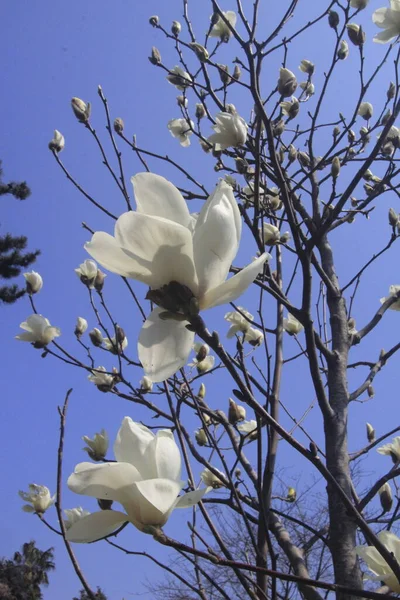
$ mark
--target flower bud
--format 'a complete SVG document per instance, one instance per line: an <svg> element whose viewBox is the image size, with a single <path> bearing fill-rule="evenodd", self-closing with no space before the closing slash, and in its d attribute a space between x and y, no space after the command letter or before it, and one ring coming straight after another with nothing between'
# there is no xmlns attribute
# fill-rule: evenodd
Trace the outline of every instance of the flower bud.
<svg viewBox="0 0 400 600"><path fill-rule="evenodd" d="M122 345L126 337L123 328L118 325L117 325L115 329L116 333L116 342L120 345Z"/></svg>
<svg viewBox="0 0 400 600"><path fill-rule="evenodd" d="M89 336L91 341L94 346L98 347L102 346L103 342L103 337L101 331L97 328L95 328L89 332Z"/></svg>
<svg viewBox="0 0 400 600"><path fill-rule="evenodd" d="M297 158L302 167L309 167L311 163L309 155L305 152L304 151L300 151L297 155Z"/></svg>
<svg viewBox="0 0 400 600"><path fill-rule="evenodd" d="M369 398L373 398L375 396L375 392L373 386L370 384L367 389L368 396Z"/></svg>
<svg viewBox="0 0 400 600"><path fill-rule="evenodd" d="M358 112L357 114L366 120L368 120L372 118L373 112L373 107L371 103L367 102L362 102L359 107Z"/></svg>
<svg viewBox="0 0 400 600"><path fill-rule="evenodd" d="M159 17L156 15L149 17L149 23L154 27L158 26L159 24Z"/></svg>
<svg viewBox="0 0 400 600"><path fill-rule="evenodd" d="M339 15L336 11L330 10L328 14L328 21L331 28L336 29L339 23L340 19L339 20Z"/></svg>
<svg viewBox="0 0 400 600"><path fill-rule="evenodd" d="M274 137L278 137L284 132L285 128L285 124L283 120L281 119L280 119L273 125L273 129L272 127Z"/></svg>
<svg viewBox="0 0 400 600"><path fill-rule="evenodd" d="M151 56L149 57L149 61L154 65L158 65L162 63L161 55L158 49L154 46L152 48Z"/></svg>
<svg viewBox="0 0 400 600"><path fill-rule="evenodd" d="M179 21L174 20L172 23L171 27L171 31L174 36L177 37L178 37L181 31L181 25Z"/></svg>
<svg viewBox="0 0 400 600"><path fill-rule="evenodd" d="M199 446L203 446L207 445L208 441L208 439L205 431L204 428L199 428L201 429L196 430L195 435L196 442L197 442Z"/></svg>
<svg viewBox="0 0 400 600"><path fill-rule="evenodd" d="M226 112L233 115L237 113L237 111L235 105L230 103L226 105Z"/></svg>
<svg viewBox="0 0 400 600"><path fill-rule="evenodd" d="M219 70L219 74L221 81L224 85L226 85L230 82L231 78L229 74L229 68L227 65L221 64L217 64L217 66Z"/></svg>
<svg viewBox="0 0 400 600"><path fill-rule="evenodd" d="M79 121L83 123L87 123L89 119L91 111L91 105L76 97L72 97L71 103L72 109L76 117Z"/></svg>
<svg viewBox="0 0 400 600"><path fill-rule="evenodd" d="M345 60L349 55L349 49L348 44L346 40L341 40L340 45L338 50L337 55L340 60Z"/></svg>
<svg viewBox="0 0 400 600"><path fill-rule="evenodd" d="M392 227L396 227L399 221L399 216L392 207L391 209L390 207L388 215L389 223Z"/></svg>
<svg viewBox="0 0 400 600"><path fill-rule="evenodd" d="M391 81L388 89L387 92L387 99L390 100L394 98L396 93L396 85L392 82Z"/></svg>
<svg viewBox="0 0 400 600"><path fill-rule="evenodd" d="M84 334L88 327L88 323L87 320L81 317L78 317L77 320L74 332L78 339Z"/></svg>
<svg viewBox="0 0 400 600"><path fill-rule="evenodd" d="M121 134L123 132L124 128L124 120L123 122L122 118L116 118L113 124L114 130L117 134Z"/></svg>
<svg viewBox="0 0 400 600"><path fill-rule="evenodd" d="M284 232L280 237L280 242L283 244L285 244L289 242L291 238L291 236L289 232L287 231L288 232Z"/></svg>
<svg viewBox="0 0 400 600"><path fill-rule="evenodd" d="M294 73L289 70L285 68L280 68L280 74L277 85L278 87L278 91L281 96L287 97L293 95L297 87L297 81Z"/></svg>
<svg viewBox="0 0 400 600"><path fill-rule="evenodd" d="M350 40L355 46L359 47L363 45L366 39L365 34L361 26L354 23L351 23L346 25L348 35Z"/></svg>
<svg viewBox="0 0 400 600"><path fill-rule="evenodd" d="M193 42L189 44L189 45L196 55L199 61L201 62L205 62L209 59L209 54L206 48L200 44L196 42Z"/></svg>
<svg viewBox="0 0 400 600"><path fill-rule="evenodd" d="M202 383L199 388L197 396L201 399L205 399L204 398L206 394L206 387L204 383Z"/></svg>
<svg viewBox="0 0 400 600"><path fill-rule="evenodd" d="M203 104L201 103L196 103L195 108L195 115L198 120L203 119L206 114L205 108Z"/></svg>
<svg viewBox="0 0 400 600"><path fill-rule="evenodd" d="M296 495L297 497L296 489L292 487L289 487L286 499L288 502L292 503L296 501Z"/></svg>
<svg viewBox="0 0 400 600"><path fill-rule="evenodd" d="M100 433L96 433L92 439L87 436L82 437L83 441L88 445L82 449L87 452L90 458L95 461L98 462L102 461L105 457L108 451L109 441L107 432L103 428Z"/></svg>
<svg viewBox="0 0 400 600"><path fill-rule="evenodd" d="M380 489L379 491L379 495L380 501L382 508L385 513L390 511L392 508L393 502L393 498L391 489L390 485L387 481Z"/></svg>
<svg viewBox="0 0 400 600"><path fill-rule="evenodd" d="M145 376L140 380L140 390L142 393L146 393L151 392L153 387L153 383L149 377Z"/></svg>
<svg viewBox="0 0 400 600"><path fill-rule="evenodd" d="M239 157L235 159L235 163L236 169L237 170L239 174L244 174L247 172L248 168L248 164L247 160Z"/></svg>
<svg viewBox="0 0 400 600"><path fill-rule="evenodd" d="M381 120L381 124L384 125L386 125L392 115L392 112L389 108L386 113L383 116Z"/></svg>
<svg viewBox="0 0 400 600"><path fill-rule="evenodd" d="M368 442L372 443L375 439L375 430L371 424L370 423L366 423L366 429Z"/></svg>
<svg viewBox="0 0 400 600"><path fill-rule="evenodd" d="M51 150L57 153L61 152L64 149L65 145L65 141L64 137L58 130L54 130L54 135L48 145L50 150Z"/></svg>
<svg viewBox="0 0 400 600"><path fill-rule="evenodd" d="M293 145L291 143L288 149L288 156L289 162L290 164L294 162L297 158L297 150Z"/></svg>
<svg viewBox="0 0 400 600"><path fill-rule="evenodd" d="M314 72L315 68L315 65L310 61L305 59L303 60L302 60L299 66L299 68L302 72L306 73L311 76Z"/></svg>
<svg viewBox="0 0 400 600"><path fill-rule="evenodd" d="M234 425L238 422L244 420L246 416L246 411L244 407L236 403L233 399L229 398L229 402L228 419L230 424Z"/></svg>
<svg viewBox="0 0 400 600"><path fill-rule="evenodd" d="M97 274L94 281L94 287L99 294L102 290L104 286L104 282L105 278L107 275L104 273L99 269L98 268L97 273Z"/></svg>
<svg viewBox="0 0 400 600"><path fill-rule="evenodd" d="M187 108L188 106L188 98L182 95L180 95L176 98L178 106L180 106L184 108Z"/></svg>
<svg viewBox="0 0 400 600"><path fill-rule="evenodd" d="M350 0L350 6L358 10L363 10L367 5L369 1L370 0Z"/></svg>
<svg viewBox="0 0 400 600"><path fill-rule="evenodd" d="M43 280L40 274L34 271L23 273L26 283L26 289L29 295L33 296L31 295L38 293L42 288L43 284Z"/></svg>
<svg viewBox="0 0 400 600"><path fill-rule="evenodd" d="M337 126L335 126L333 130L332 135L334 139L335 142L337 138L340 134L341 129Z"/></svg>
<svg viewBox="0 0 400 600"><path fill-rule="evenodd" d="M340 160L338 156L335 156L332 161L331 168L331 174L334 180L335 179L339 176L341 165Z"/></svg>
<svg viewBox="0 0 400 600"><path fill-rule="evenodd" d="M242 73L239 65L237 63L234 68L234 70L232 76L234 80L238 81L241 77L241 73Z"/></svg>

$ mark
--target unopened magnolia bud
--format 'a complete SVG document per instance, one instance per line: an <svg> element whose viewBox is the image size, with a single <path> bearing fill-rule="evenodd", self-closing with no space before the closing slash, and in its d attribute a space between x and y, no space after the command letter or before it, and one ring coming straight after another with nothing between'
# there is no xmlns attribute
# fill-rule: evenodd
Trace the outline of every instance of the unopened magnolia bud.
<svg viewBox="0 0 400 600"><path fill-rule="evenodd" d="M283 244L285 244L289 242L291 238L291 236L289 232L284 232L280 237L280 242Z"/></svg>
<svg viewBox="0 0 400 600"><path fill-rule="evenodd" d="M158 26L159 22L159 17L156 15L149 17L149 23L154 27Z"/></svg>
<svg viewBox="0 0 400 600"><path fill-rule="evenodd" d="M235 105L230 103L226 105L226 112L233 115L237 113L237 111Z"/></svg>
<svg viewBox="0 0 400 600"><path fill-rule="evenodd" d="M140 380L140 389L142 393L146 393L151 392L153 387L153 383L149 377L145 376Z"/></svg>
<svg viewBox="0 0 400 600"><path fill-rule="evenodd" d="M242 474L241 469L237 468L236 468L234 472L235 477L236 479L240 479Z"/></svg>
<svg viewBox="0 0 400 600"><path fill-rule="evenodd" d="M392 508L393 502L393 498L391 489L390 485L387 481L380 489L379 491L379 495L380 501L382 508L385 513L390 511Z"/></svg>
<svg viewBox="0 0 400 600"><path fill-rule="evenodd" d="M284 132L285 128L285 124L283 120L281 119L280 118L273 126L273 133L274 137L278 137Z"/></svg>
<svg viewBox="0 0 400 600"><path fill-rule="evenodd" d="M228 84L231 79L230 75L229 74L229 68L227 65L221 64L216 64L219 69L219 74L221 81L224 85Z"/></svg>
<svg viewBox="0 0 400 600"><path fill-rule="evenodd" d="M335 179L339 176L340 170L341 165L340 160L338 156L335 156L332 161L331 168L331 174L334 180Z"/></svg>
<svg viewBox="0 0 400 600"><path fill-rule="evenodd" d="M285 68L281 68L277 86L278 87L278 91L281 96L287 97L293 95L297 87L297 81L294 73L289 70Z"/></svg>
<svg viewBox="0 0 400 600"><path fill-rule="evenodd" d="M76 97L71 99L71 105L74 113L76 117L79 121L83 123L87 123L89 119L91 111L91 105Z"/></svg>
<svg viewBox="0 0 400 600"><path fill-rule="evenodd" d="M356 137L356 135L354 131L350 129L347 134L347 136L349 143L353 143L355 141Z"/></svg>
<svg viewBox="0 0 400 600"><path fill-rule="evenodd" d="M248 163L246 159L241 158L237 158L235 161L235 165L238 172L238 173L243 174L244 174L247 172L248 168Z"/></svg>
<svg viewBox="0 0 400 600"><path fill-rule="evenodd" d="M246 411L244 407L240 405L237 404L234 400L230 398L229 401L228 419L231 424L234 425L238 422L244 420L246 416Z"/></svg>
<svg viewBox="0 0 400 600"><path fill-rule="evenodd" d="M291 143L288 149L288 155L289 163L290 163L294 162L297 158L297 150Z"/></svg>
<svg viewBox="0 0 400 600"><path fill-rule="evenodd" d="M375 439L375 430L371 424L370 423L366 423L366 427L367 437L368 442L372 443Z"/></svg>
<svg viewBox="0 0 400 600"><path fill-rule="evenodd" d="M94 346L99 347L103 344L103 337L101 331L97 328L95 328L89 332L89 336L91 341Z"/></svg>
<svg viewBox="0 0 400 600"><path fill-rule="evenodd" d="M105 499L97 499L98 505L99 506L101 510L110 510L112 506L113 502L113 500Z"/></svg>
<svg viewBox="0 0 400 600"><path fill-rule="evenodd" d="M237 63L234 68L233 74L232 76L234 80L238 81L240 78L242 73L239 65Z"/></svg>
<svg viewBox="0 0 400 600"><path fill-rule="evenodd" d="M171 27L171 31L174 36L177 37L178 37L181 31L181 25L179 21L174 20L172 23Z"/></svg>
<svg viewBox="0 0 400 600"><path fill-rule="evenodd" d="M102 290L104 286L104 282L106 275L106 274L99 269L98 268L96 277L94 281L94 287L99 294Z"/></svg>
<svg viewBox="0 0 400 600"><path fill-rule="evenodd" d="M358 25L354 23L351 23L346 25L348 35L350 40L354 45L358 47L363 45L366 39L365 34L361 26Z"/></svg>
<svg viewBox="0 0 400 600"><path fill-rule="evenodd" d="M342 40L340 43L339 49L338 50L337 55L340 60L344 60L348 57L349 53L349 49L348 44L346 40Z"/></svg>
<svg viewBox="0 0 400 600"><path fill-rule="evenodd" d="M196 360L199 362L203 361L207 356L209 352L209 349L207 345L203 344L204 345L201 345L196 355Z"/></svg>
<svg viewBox="0 0 400 600"><path fill-rule="evenodd" d="M362 102L359 107L358 112L357 114L366 120L368 120L372 118L373 112L373 107L371 103L367 102Z"/></svg>
<svg viewBox="0 0 400 600"><path fill-rule="evenodd" d="M309 155L305 152L304 151L300 151L297 155L297 158L302 167L309 167L311 162L310 159Z"/></svg>
<svg viewBox="0 0 400 600"><path fill-rule="evenodd" d="M113 124L114 130L117 134L121 134L123 132L124 128L124 120L123 122L122 118L116 118Z"/></svg>
<svg viewBox="0 0 400 600"><path fill-rule="evenodd" d="M204 383L203 382L200 386L199 391L198 389L198 394L197 394L200 399L204 399L204 398L206 394L206 387Z"/></svg>
<svg viewBox="0 0 400 600"><path fill-rule="evenodd" d="M199 428L195 433L195 439L199 446L203 446L207 445L208 441L206 433L204 429L205 428Z"/></svg>
<svg viewBox="0 0 400 600"><path fill-rule="evenodd" d="M296 495L297 497L296 489L292 487L289 487L286 499L287 501L292 503L296 501Z"/></svg>
<svg viewBox="0 0 400 600"><path fill-rule="evenodd" d="M200 44L196 42L193 42L189 44L189 45L196 55L200 62L205 62L209 59L209 54L206 48Z"/></svg>
<svg viewBox="0 0 400 600"><path fill-rule="evenodd" d="M54 135L48 145L50 150L51 150L57 153L61 152L64 149L65 145L65 141L64 137L58 130L54 130Z"/></svg>
<svg viewBox="0 0 400 600"><path fill-rule="evenodd" d="M328 14L328 21L331 28L336 29L339 23L339 15L336 11L330 10Z"/></svg>
<svg viewBox="0 0 400 600"><path fill-rule="evenodd" d="M196 118L200 120L201 119L206 115L206 112L203 104L201 103L196 103L195 108L195 114Z"/></svg>
<svg viewBox="0 0 400 600"><path fill-rule="evenodd" d="M26 284L26 290L30 296L37 293L42 289L43 285L43 280L40 274L34 271L32 271L23 274Z"/></svg>
<svg viewBox="0 0 400 600"><path fill-rule="evenodd" d="M156 47L153 46L152 49L151 56L149 57L149 61L154 65L158 65L162 63L161 55L159 51Z"/></svg>
<svg viewBox="0 0 400 600"><path fill-rule="evenodd" d="M392 227L395 227L397 224L399 220L399 215L395 212L393 208L390 208L389 211L388 215L389 223Z"/></svg>
<svg viewBox="0 0 400 600"><path fill-rule="evenodd" d="M180 106L184 108L187 108L188 106L188 101L187 97L183 96L184 95L180 95L176 98L178 106Z"/></svg>
<svg viewBox="0 0 400 600"><path fill-rule="evenodd" d="M336 141L336 139L340 134L340 129L337 125L336 127L334 127L332 134L335 141Z"/></svg>
<svg viewBox="0 0 400 600"><path fill-rule="evenodd" d="M124 331L123 328L118 325L117 325L115 329L116 333L116 340L118 344L122 344L124 341L126 336Z"/></svg>
<svg viewBox="0 0 400 600"><path fill-rule="evenodd" d="M390 100L394 98L396 93L396 85L392 82L391 81L388 89L387 92L387 99Z"/></svg>
<svg viewBox="0 0 400 600"><path fill-rule="evenodd" d="M78 317L77 320L74 332L75 335L79 338L84 334L88 327L88 324L87 320L81 317Z"/></svg>
<svg viewBox="0 0 400 600"><path fill-rule="evenodd" d="M381 120L381 124L384 125L386 125L392 115L392 112L389 108L386 113L383 116Z"/></svg>
<svg viewBox="0 0 400 600"><path fill-rule="evenodd" d="M375 392L373 386L370 384L367 389L367 391L369 398L373 398L375 394Z"/></svg>

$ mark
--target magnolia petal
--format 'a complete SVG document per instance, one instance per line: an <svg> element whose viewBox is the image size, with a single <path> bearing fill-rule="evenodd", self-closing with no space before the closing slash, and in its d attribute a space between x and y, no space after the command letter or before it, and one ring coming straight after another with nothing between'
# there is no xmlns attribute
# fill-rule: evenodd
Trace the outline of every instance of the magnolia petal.
<svg viewBox="0 0 400 600"><path fill-rule="evenodd" d="M86 463L78 463L74 473L70 475L67 482L68 486L73 492L94 497L98 499L103 499L116 501L122 504L130 501L132 497L132 490L133 484L141 479L139 471L132 465L128 463L121 462L98 464Z"/></svg>
<svg viewBox="0 0 400 600"><path fill-rule="evenodd" d="M185 365L191 350L194 338L194 333L187 330L185 321L181 322L170 320L160 320L159 315L164 309L156 308L152 312L144 324L140 333L138 344L138 354L146 375L154 382L161 382L176 373L179 369Z"/></svg>
<svg viewBox="0 0 400 600"><path fill-rule="evenodd" d="M192 506L198 503L203 497L211 488L210 487L206 487L201 489L189 492L178 498L177 502L174 508L187 508Z"/></svg>
<svg viewBox="0 0 400 600"><path fill-rule="evenodd" d="M192 236L188 228L165 218L157 217L131 211L123 214L118 220L115 227L115 237L118 243L127 255L131 257L145 269L152 273L152 287L160 287L172 281L177 281L188 286L195 294L197 290L197 279L194 266Z"/></svg>
<svg viewBox="0 0 400 600"><path fill-rule="evenodd" d="M399 27L390 27L386 29L385 29L374 36L373 41L377 42L378 43L385 43L398 36L399 36L400 31Z"/></svg>
<svg viewBox="0 0 400 600"><path fill-rule="evenodd" d="M204 205L198 217L193 234L193 244L196 269L199 281L199 292L200 296L225 281L233 260L236 256L240 241L242 225L239 210L232 189L225 181L221 181L213 193Z"/></svg>
<svg viewBox="0 0 400 600"><path fill-rule="evenodd" d="M400 539L396 535L389 531L383 530L378 535L379 540L385 545L389 552L393 553L395 557L400 557Z"/></svg>
<svg viewBox="0 0 400 600"><path fill-rule="evenodd" d="M154 279L149 265L145 265L126 253L114 237L104 232L96 232L93 236L91 241L86 243L84 247L91 256L106 269L112 272L125 277L135 279L152 287Z"/></svg>
<svg viewBox="0 0 400 600"><path fill-rule="evenodd" d="M263 253L261 256L247 266L234 276L208 292L205 295L201 300L201 309L208 309L222 304L231 302L237 299L249 286L256 278L259 273L263 270L264 263L271 257L269 253Z"/></svg>
<svg viewBox="0 0 400 600"><path fill-rule="evenodd" d="M190 219L190 215L187 204L178 189L170 182L163 177L150 173L140 173L131 178L134 190L137 208L137 212L153 216L162 217L188 227Z"/></svg>
<svg viewBox="0 0 400 600"><path fill-rule="evenodd" d="M128 521L127 515L119 511L109 510L105 510L92 513L87 516L80 518L77 522L73 523L66 533L66 539L71 542L82 543L89 543L103 538L111 534L123 524Z"/></svg>
<svg viewBox="0 0 400 600"><path fill-rule="evenodd" d="M367 563L368 567L371 571L377 575L383 575L383 571L387 571L388 566L376 548L369 546L356 546L355 550L358 556L359 556Z"/></svg>
<svg viewBox="0 0 400 600"><path fill-rule="evenodd" d="M174 505L176 498L182 487L180 483L165 479L151 479L138 482L133 486L135 490L135 499L133 503L124 506L129 515L132 513L133 520L139 522L144 525L149 525L160 526L164 525L168 518L168 516Z"/></svg>
<svg viewBox="0 0 400 600"><path fill-rule="evenodd" d="M172 480L180 483L181 479L181 453L170 430L159 430L156 436L146 449L145 460L149 470L153 472L152 478L162 478Z"/></svg>
<svg viewBox="0 0 400 600"><path fill-rule="evenodd" d="M37 337L34 333L26 331L26 332L16 335L15 338L16 339L20 341L33 342L37 341Z"/></svg>
<svg viewBox="0 0 400 600"><path fill-rule="evenodd" d="M150 443L154 440L155 436L148 428L138 423L133 422L130 417L125 417L119 430L114 445L114 453L117 460L121 463L130 463L135 466L143 478L148 478L154 476L148 474L149 470L147 466L145 456L146 450Z"/></svg>

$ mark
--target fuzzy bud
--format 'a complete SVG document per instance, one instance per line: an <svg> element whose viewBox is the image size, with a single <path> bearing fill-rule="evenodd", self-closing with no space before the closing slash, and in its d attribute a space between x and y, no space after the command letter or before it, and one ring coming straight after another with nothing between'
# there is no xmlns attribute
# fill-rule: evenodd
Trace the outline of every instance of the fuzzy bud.
<svg viewBox="0 0 400 600"><path fill-rule="evenodd" d="M349 55L349 49L348 44L346 40L342 40L340 43L339 49L338 50L337 55L340 60L345 60Z"/></svg>
<svg viewBox="0 0 400 600"><path fill-rule="evenodd" d="M229 68L227 65L221 64L217 64L217 66L219 70L219 74L221 81L224 85L226 85L230 82L231 78L229 74Z"/></svg>
<svg viewBox="0 0 400 600"><path fill-rule="evenodd" d="M392 82L391 81L388 89L387 92L387 99L390 100L394 98L396 93L396 85Z"/></svg>
<svg viewBox="0 0 400 600"><path fill-rule="evenodd" d="M208 441L208 439L205 431L204 428L199 428L201 429L196 430L195 434L195 438L197 443L199 446L203 446L207 445Z"/></svg>
<svg viewBox="0 0 400 600"><path fill-rule="evenodd" d="M397 214L393 208L390 208L388 214L389 223L392 227L396 227L398 223L399 219L399 215Z"/></svg>
<svg viewBox="0 0 400 600"><path fill-rule="evenodd" d="M149 17L149 22L153 27L157 27L159 24L159 17L156 15Z"/></svg>
<svg viewBox="0 0 400 600"><path fill-rule="evenodd" d="M335 179L339 176L341 165L340 160L338 156L335 156L332 161L331 168L331 174L334 180Z"/></svg>
<svg viewBox="0 0 400 600"><path fill-rule="evenodd" d="M75 327L74 333L78 339L84 334L88 327L88 325L87 320L81 317L78 317L77 320Z"/></svg>
<svg viewBox="0 0 400 600"><path fill-rule="evenodd" d="M195 117L199 120L205 117L206 113L204 105L201 103L196 103L195 108Z"/></svg>
<svg viewBox="0 0 400 600"><path fill-rule="evenodd" d="M181 25L179 21L175 20L172 23L171 27L171 31L174 36L177 37L178 37L181 31Z"/></svg>
<svg viewBox="0 0 400 600"><path fill-rule="evenodd" d="M384 512L390 512L392 508L393 502L393 498L391 489L390 485L387 481L380 489L379 492L379 496L381 505Z"/></svg>
<svg viewBox="0 0 400 600"><path fill-rule="evenodd" d="M202 400L203 400L206 394L206 387L204 383L202 383L199 388L197 396Z"/></svg>
<svg viewBox="0 0 400 600"><path fill-rule="evenodd" d="M375 438L375 430L371 424L370 423L366 423L366 427L367 439L369 443L370 443L374 442Z"/></svg>
<svg viewBox="0 0 400 600"><path fill-rule="evenodd" d="M330 10L328 14L328 21L331 28L336 29L339 24L340 18L339 20L339 15L336 11Z"/></svg>
<svg viewBox="0 0 400 600"><path fill-rule="evenodd" d="M244 420L246 416L246 411L244 407L240 405L237 404L234 400L230 398L229 401L228 419L231 424L234 425L238 422Z"/></svg>
<svg viewBox="0 0 400 600"><path fill-rule="evenodd" d="M87 123L89 119L91 111L91 105L76 97L72 97L71 103L72 109L76 117L79 121L83 123Z"/></svg>
<svg viewBox="0 0 400 600"><path fill-rule="evenodd" d="M152 48L151 56L149 57L149 61L154 65L158 65L162 63L161 55L158 49L154 46Z"/></svg>
<svg viewBox="0 0 400 600"><path fill-rule="evenodd" d="M97 328L95 328L89 332L89 336L91 341L94 346L98 347L102 346L103 342L103 337L101 331Z"/></svg>
<svg viewBox="0 0 400 600"><path fill-rule="evenodd" d="M288 149L288 159L290 164L294 162L297 158L297 149L291 143Z"/></svg>
<svg viewBox="0 0 400 600"><path fill-rule="evenodd" d="M243 174L247 173L248 168L248 164L247 160L240 157L238 158L236 158L235 162L236 170L237 170L239 174Z"/></svg>
<svg viewBox="0 0 400 600"><path fill-rule="evenodd" d="M200 44L196 42L193 42L189 44L190 48L193 50L197 57L200 62L205 62L209 59L209 54L206 48Z"/></svg>
<svg viewBox="0 0 400 600"><path fill-rule="evenodd" d="M241 77L241 73L242 73L239 65L237 63L234 68L233 74L232 76L234 80L238 81Z"/></svg>
<svg viewBox="0 0 400 600"><path fill-rule="evenodd" d="M105 277L108 276L98 268L97 273L94 282L94 287L96 291L100 293L104 286Z"/></svg>
<svg viewBox="0 0 400 600"><path fill-rule="evenodd" d="M42 289L43 285L43 280L40 274L34 271L32 271L23 274L26 284L26 289L27 293L31 296L37 293Z"/></svg>
<svg viewBox="0 0 400 600"><path fill-rule="evenodd" d="M297 88L297 81L294 73L289 70L285 68L280 68L280 74L277 85L279 94L284 97L292 96Z"/></svg>
<svg viewBox="0 0 400 600"><path fill-rule="evenodd" d="M124 120L123 122L122 118L116 118L113 124L114 130L117 134L121 134L123 132L124 128Z"/></svg>
<svg viewBox="0 0 400 600"><path fill-rule="evenodd" d="M366 37L364 32L361 26L354 23L351 23L346 25L348 36L350 40L355 46L359 47L363 45L365 41Z"/></svg>
<svg viewBox="0 0 400 600"><path fill-rule="evenodd" d="M61 152L64 149L65 145L65 141L64 137L58 130L54 130L54 135L48 145L50 150L51 150L57 153Z"/></svg>
<svg viewBox="0 0 400 600"><path fill-rule="evenodd" d="M368 396L369 398L373 398L375 396L375 392L373 386L370 384L367 389Z"/></svg>
<svg viewBox="0 0 400 600"><path fill-rule="evenodd" d="M304 151L300 151L297 155L297 158L302 167L309 167L311 163L309 155L305 152Z"/></svg>

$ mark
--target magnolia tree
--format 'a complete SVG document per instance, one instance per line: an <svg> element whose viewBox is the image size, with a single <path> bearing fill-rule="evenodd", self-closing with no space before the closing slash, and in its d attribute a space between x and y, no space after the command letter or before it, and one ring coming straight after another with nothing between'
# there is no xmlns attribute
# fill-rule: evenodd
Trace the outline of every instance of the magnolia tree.
<svg viewBox="0 0 400 600"><path fill-rule="evenodd" d="M400 342L384 351L374 335L392 310L400 310L400 285L395 276L388 294L371 285L370 271L391 258L400 232L399 215L389 204L399 195L398 162L400 131L395 125L400 109L399 57L400 0L373 11L366 0L319 1L314 19L305 20L299 0L282 3L280 19L271 31L259 17L262 1L243 6L239 0L226 10L213 0L209 4L210 23L206 31L192 23L189 1L183 0L181 18L169 24L152 15L148 24L159 33L161 48L170 43L176 52L176 63L164 63L160 50L153 46L149 59L160 77L159 86L174 86L178 93L175 117L166 124L175 144L185 148L181 163L140 145L120 117L114 118L101 87L98 91L106 126L104 136L96 133L103 120L99 109L92 117L89 103L74 97L71 109L82 126L82 135L92 136L115 185L116 199L104 206L84 189L63 162L64 136L57 130L49 146L56 162L75 188L110 219L103 232L88 229L87 259L75 270L88 296L88 319L97 325L89 331L86 317L77 318L74 342L42 316L35 295L43 287L39 273L25 274L33 312L22 325L18 340L29 342L47 359L59 359L82 370L101 393L128 401L124 418L110 452L107 431L85 438L87 457L64 482L62 460L69 392L60 411L61 425L56 495L37 483L21 494L26 509L61 534L88 596L95 597L74 556L72 544L105 541L123 551L139 556L142 536L149 535L178 556L171 567L147 553L175 582L170 598L303 598L318 600L333 592L340 598L371 597L400 592L400 539L396 534L400 501L392 491L400 471L400 427L388 419L386 430L376 437L373 425L366 423L366 438L349 439L348 412L374 395L372 383L400 348ZM142 325L129 342L120 317L108 307L116 279L124 280L131 320ZM327 49L323 65L297 53L303 41L318 27ZM195 143L207 154L215 186L207 190L204 176L189 159ZM346 114L339 112L331 90L346 68ZM372 484L358 466L358 459L374 456L383 455ZM64 485L77 494L78 507L62 511L61 492ZM177 518L177 509L186 509L187 528L172 536L168 524ZM121 546L117 537L122 528L135 527L131 549ZM125 173L124 164L128 152L141 162L141 172ZM284 473L294 460L306 477L297 483ZM294 372L302 374L290 397L280 392ZM360 252L345 252L348 235L360 239ZM60 526L56 527L44 513L55 502ZM367 295L374 309L366 319L361 309ZM223 305L226 319L215 320L212 309ZM87 497L98 499L98 511L88 512ZM376 29L374 40L364 32L366 20ZM156 172L160 164L169 169L169 181ZM355 322L359 310L364 322Z"/></svg>

